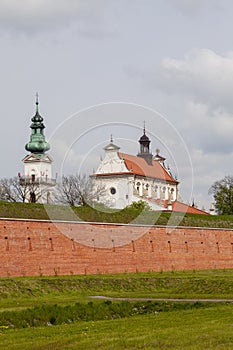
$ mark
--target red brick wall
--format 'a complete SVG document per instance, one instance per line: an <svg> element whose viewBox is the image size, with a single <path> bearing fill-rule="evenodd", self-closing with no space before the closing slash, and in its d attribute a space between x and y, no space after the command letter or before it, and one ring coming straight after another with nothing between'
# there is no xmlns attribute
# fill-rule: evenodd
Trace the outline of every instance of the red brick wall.
<svg viewBox="0 0 233 350"><path fill-rule="evenodd" d="M29 276L38 275L112 273L143 271L178 270L189 269L224 268L233 268L233 230L193 228L176 228L169 231L166 227L158 227L123 225L101 224L70 223L22 220L2 220L0 222L0 276Z"/></svg>

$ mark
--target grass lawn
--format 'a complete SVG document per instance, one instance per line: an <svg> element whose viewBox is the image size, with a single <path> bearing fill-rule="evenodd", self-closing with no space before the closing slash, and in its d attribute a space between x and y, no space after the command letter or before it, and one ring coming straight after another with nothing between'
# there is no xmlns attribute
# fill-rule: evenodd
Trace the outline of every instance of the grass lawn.
<svg viewBox="0 0 233 350"><path fill-rule="evenodd" d="M168 213L154 212L149 210L141 211L141 209L131 208L129 207L122 210L116 210L100 207L99 209L90 207L74 207L54 205L46 205L35 203L12 203L0 201L0 218L21 218L45 220L56 220L94 222L125 223L145 224L154 225L165 225L201 227L211 227L228 228L233 229L233 216L227 215L223 216L201 215L174 213Z"/></svg>
<svg viewBox="0 0 233 350"><path fill-rule="evenodd" d="M94 295L161 298L184 298L233 299L233 270L210 270L206 271L189 271L154 273L143 273L112 275L70 276L4 278L0 280L0 349L34 349L88 349L92 350L99 349L188 349L192 350L217 349L228 350L233 349L233 303L183 303L134 301L130 302L107 301L90 299L89 296Z"/></svg>
<svg viewBox="0 0 233 350"><path fill-rule="evenodd" d="M84 322L78 322L68 325L20 329L15 330L9 329L3 331L4 334L0 337L0 343L1 349L23 349L27 350L52 349L77 349L82 350L109 349L175 349L206 350L213 349L232 350L233 346L233 321L232 304L226 305L217 305L214 307L194 310L163 312L157 314L129 317L110 321Z"/></svg>
<svg viewBox="0 0 233 350"><path fill-rule="evenodd" d="M172 298L200 298L233 299L233 269L227 269L225 270L183 271L140 273L109 275L56 276L50 277L17 277L13 278L9 277L0 279L0 311L25 307L32 307L37 305L52 304L68 304L78 302L86 302L90 301L89 296L102 295L112 297L125 297Z"/></svg>

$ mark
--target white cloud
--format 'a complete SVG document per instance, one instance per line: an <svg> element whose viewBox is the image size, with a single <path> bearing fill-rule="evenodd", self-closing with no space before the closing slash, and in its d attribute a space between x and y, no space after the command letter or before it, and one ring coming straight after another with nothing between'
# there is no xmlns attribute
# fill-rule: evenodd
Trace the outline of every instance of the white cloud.
<svg viewBox="0 0 233 350"><path fill-rule="evenodd" d="M211 50L205 49L196 49L187 53L183 59L166 58L162 60L161 67L161 87L166 91L170 93L180 93L193 98L201 102L210 104L214 107L221 106L225 108L233 108L232 96L233 82L233 51L223 56L217 54Z"/></svg>
<svg viewBox="0 0 233 350"><path fill-rule="evenodd" d="M194 101L190 101L186 103L186 107L184 111L185 117L183 125L183 130L189 140L191 140L190 144L195 144L207 151L211 153L215 152L224 153L228 154L232 152L233 118L233 114L229 113L224 110L220 108L213 110L208 105L192 102Z"/></svg>

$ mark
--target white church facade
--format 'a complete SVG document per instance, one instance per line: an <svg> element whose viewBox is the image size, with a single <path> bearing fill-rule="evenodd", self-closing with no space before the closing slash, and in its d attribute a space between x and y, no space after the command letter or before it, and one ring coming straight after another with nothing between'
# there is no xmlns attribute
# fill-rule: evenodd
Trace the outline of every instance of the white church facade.
<svg viewBox="0 0 233 350"><path fill-rule="evenodd" d="M100 163L96 172L91 175L97 186L105 186L105 191L101 198L97 196L96 200L104 203L111 208L121 209L131 204L132 202L142 200L146 201L153 210L172 210L172 203L178 200L178 182L171 174L169 170L165 165L165 158L161 157L158 149L154 157L150 150L150 141L146 133L144 128L142 137L139 139L140 151L137 156L121 153L119 147L113 143L112 137L109 144L104 149L105 153L105 157Z"/></svg>
<svg viewBox="0 0 233 350"><path fill-rule="evenodd" d="M104 187L106 191L102 191L101 195L96 195L96 201L104 203L107 207L118 209L122 209L129 205L133 202L144 201L150 206L152 210L159 211L172 211L196 214L207 214L205 211L197 209L194 204L191 206L182 202L178 189L179 182L172 175L169 168L165 164L166 158L162 157L157 149L154 157L150 150L150 140L147 135L144 126L143 134L139 140L140 151L136 156L120 152L120 147L114 144L111 136L110 143L104 148L105 156L101 161L95 173L91 175L96 187Z"/></svg>

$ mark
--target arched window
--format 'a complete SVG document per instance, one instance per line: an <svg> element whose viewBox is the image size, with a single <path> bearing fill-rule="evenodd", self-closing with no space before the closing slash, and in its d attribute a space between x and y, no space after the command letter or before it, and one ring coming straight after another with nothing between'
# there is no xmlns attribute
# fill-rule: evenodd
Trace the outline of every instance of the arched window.
<svg viewBox="0 0 233 350"><path fill-rule="evenodd" d="M170 192L171 193L171 197L170 195L172 201L173 199L174 201L174 188L172 188Z"/></svg>

